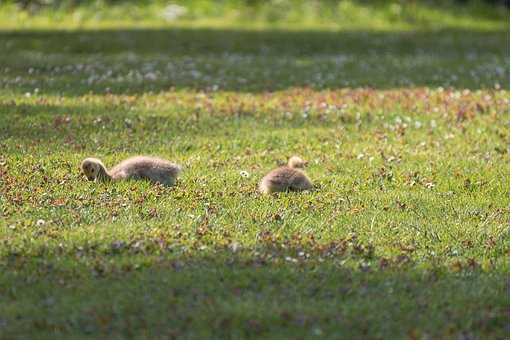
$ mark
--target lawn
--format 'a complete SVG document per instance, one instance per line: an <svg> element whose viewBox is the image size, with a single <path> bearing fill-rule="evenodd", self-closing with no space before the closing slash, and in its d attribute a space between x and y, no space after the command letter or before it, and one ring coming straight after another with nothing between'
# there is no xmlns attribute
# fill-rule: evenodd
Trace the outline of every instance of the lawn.
<svg viewBox="0 0 510 340"><path fill-rule="evenodd" d="M144 7L148 17L115 17L120 13L132 13L132 7L101 7L104 18L86 17L95 11L88 7L29 15L5 4L0 10L0 84L0 338L383 338L506 338L510 328L510 13L481 7L403 7L395 19L395 6L364 7L348 0L350 25L311 18L301 27L293 17L269 20L262 7L255 22L242 25L243 15L224 8L224 22L209 13L167 23ZM183 165L184 171L175 187L167 188L142 182L92 183L80 174L79 163L87 156L99 157L109 166L135 154L158 155ZM257 192L257 183L266 172L297 154L311 162L306 171L317 187L316 191L263 196Z"/></svg>

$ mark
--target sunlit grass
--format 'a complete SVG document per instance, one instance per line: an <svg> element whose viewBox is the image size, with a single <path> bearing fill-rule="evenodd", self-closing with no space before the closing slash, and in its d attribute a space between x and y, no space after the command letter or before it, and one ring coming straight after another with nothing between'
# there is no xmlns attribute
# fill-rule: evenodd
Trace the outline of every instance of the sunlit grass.
<svg viewBox="0 0 510 340"><path fill-rule="evenodd" d="M389 21L389 5L364 10L358 2L346 2L354 26L318 24L312 15L302 27L292 26L292 13L271 23L260 8L261 23L246 27L234 18L215 26L207 22L219 20L209 13L189 27L186 22L163 23L149 5L143 20L127 16L119 29L113 14L129 7L106 8L107 19L77 23L67 17L57 20L46 11L27 18L23 25L5 9L0 38L0 335L7 338L103 337L284 338L506 337L510 302L508 292L510 212L510 109L509 36L496 11L479 21L469 16L470 7L459 17L419 6L419 15L440 20L442 31L431 30L430 21ZM109 167L134 154L154 154L182 164L185 171L173 189L142 182L91 183L79 171L79 161L88 156L100 157ZM306 171L317 187L317 191L264 196L257 192L257 182L268 171L296 153L311 162Z"/></svg>
<svg viewBox="0 0 510 340"><path fill-rule="evenodd" d="M494 30L508 28L509 11L501 7L492 8L476 1L464 6L456 6L453 1L415 1L411 2L383 1L364 2L351 0L337 1L296 1L284 0L260 2L252 5L233 0L216 2L202 1L177 1L169 3L157 1L142 4L135 2L120 2L112 6L99 1L77 6L64 5L59 7L53 5L21 9L17 6L5 4L0 6L0 17L2 21L2 27L14 29L25 28L52 29L60 27L66 29L93 29L113 27L170 27L174 26L187 27L225 27L245 29L264 28L270 27L291 29L368 30L400 30L457 28Z"/></svg>

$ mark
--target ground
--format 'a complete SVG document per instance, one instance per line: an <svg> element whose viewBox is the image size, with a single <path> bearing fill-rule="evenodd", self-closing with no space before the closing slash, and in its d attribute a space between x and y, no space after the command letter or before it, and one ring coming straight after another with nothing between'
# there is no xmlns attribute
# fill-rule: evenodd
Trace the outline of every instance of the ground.
<svg viewBox="0 0 510 340"><path fill-rule="evenodd" d="M383 14L376 26L344 27L261 23L240 27L239 23L137 21L131 18L119 25L104 21L79 23L63 20L49 25L46 13L17 23L16 18L6 19L0 33L0 334L7 338L207 338L402 338L444 337L449 338L505 338L510 330L510 180L510 30L497 16L478 19L465 14L461 22L438 18L439 30L411 21L393 26ZM142 182L92 183L78 171L83 157L99 157L108 167L133 154L159 155L183 165L183 174L173 189ZM261 176L294 154L310 161L307 172L318 188L314 192L261 196L256 189ZM4 7L4 18L15 9Z"/></svg>

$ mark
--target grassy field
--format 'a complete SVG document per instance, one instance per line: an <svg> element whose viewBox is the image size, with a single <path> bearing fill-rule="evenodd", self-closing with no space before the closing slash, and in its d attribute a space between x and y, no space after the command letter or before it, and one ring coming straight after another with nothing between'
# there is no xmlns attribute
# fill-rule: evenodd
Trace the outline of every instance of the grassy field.
<svg viewBox="0 0 510 340"><path fill-rule="evenodd" d="M89 13L90 7L31 16L10 6L0 7L0 113L0 338L411 338L505 338L510 330L510 16L507 12L448 7L440 15L425 7L403 7L397 19L391 19L391 5L368 7L350 1L353 24L310 21L301 28L288 18L271 21L265 16L245 26L230 16L223 24L210 14L167 23L149 15L140 22L134 17L115 20L116 8L103 8L104 18L76 21L76 13ZM79 173L79 161L88 156L100 157L108 166L136 153L158 155L182 164L185 169L175 188L166 188L142 182L92 183ZM257 182L268 171L296 153L311 162L306 171L319 189L311 193L262 196L256 192ZM379 14L373 23L359 15ZM430 13L429 21L408 20Z"/></svg>

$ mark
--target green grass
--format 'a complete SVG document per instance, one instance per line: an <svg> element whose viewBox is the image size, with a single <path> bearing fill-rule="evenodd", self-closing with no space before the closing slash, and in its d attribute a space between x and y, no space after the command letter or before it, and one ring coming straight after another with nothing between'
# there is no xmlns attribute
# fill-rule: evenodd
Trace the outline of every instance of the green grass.
<svg viewBox="0 0 510 340"><path fill-rule="evenodd" d="M268 27L279 27L316 30L321 29L337 30L370 29L381 30L410 29L423 28L427 29L458 28L491 30L509 27L509 10L501 6L489 6L481 0L471 0L461 7L455 0L418 0L408 1L386 0L215 0L178 0L170 2L160 0L128 1L81 1L81 5L75 5L80 1L59 0L47 0L45 6L29 6L21 11L11 0L0 3L0 19L4 28L52 28L77 29L84 28L93 29L111 27L131 27L135 25L139 27L179 26L198 27L219 27L256 28L264 30Z"/></svg>
<svg viewBox="0 0 510 340"><path fill-rule="evenodd" d="M312 338L401 338L442 337L505 338L510 328L510 181L510 31L498 12L467 16L465 24L435 17L440 31L419 23L392 27L384 7L366 7L382 15L381 29L358 18L357 25L326 27L314 21L304 28L282 19L273 24L265 19L247 28L231 18L220 26L211 13L190 22L163 23L153 16L140 23L133 17L122 18L122 29L105 19L78 26L66 18L51 27L46 11L17 23L10 7L4 7L0 42L0 322L0 338ZM109 166L133 154L155 154L183 164L185 171L173 189L141 182L90 183L79 172L79 162L87 156L98 156ZM257 183L265 173L295 153L310 161L307 172L319 189L315 192L264 197L256 192ZM106 8L102 15L114 17L115 9Z"/></svg>

